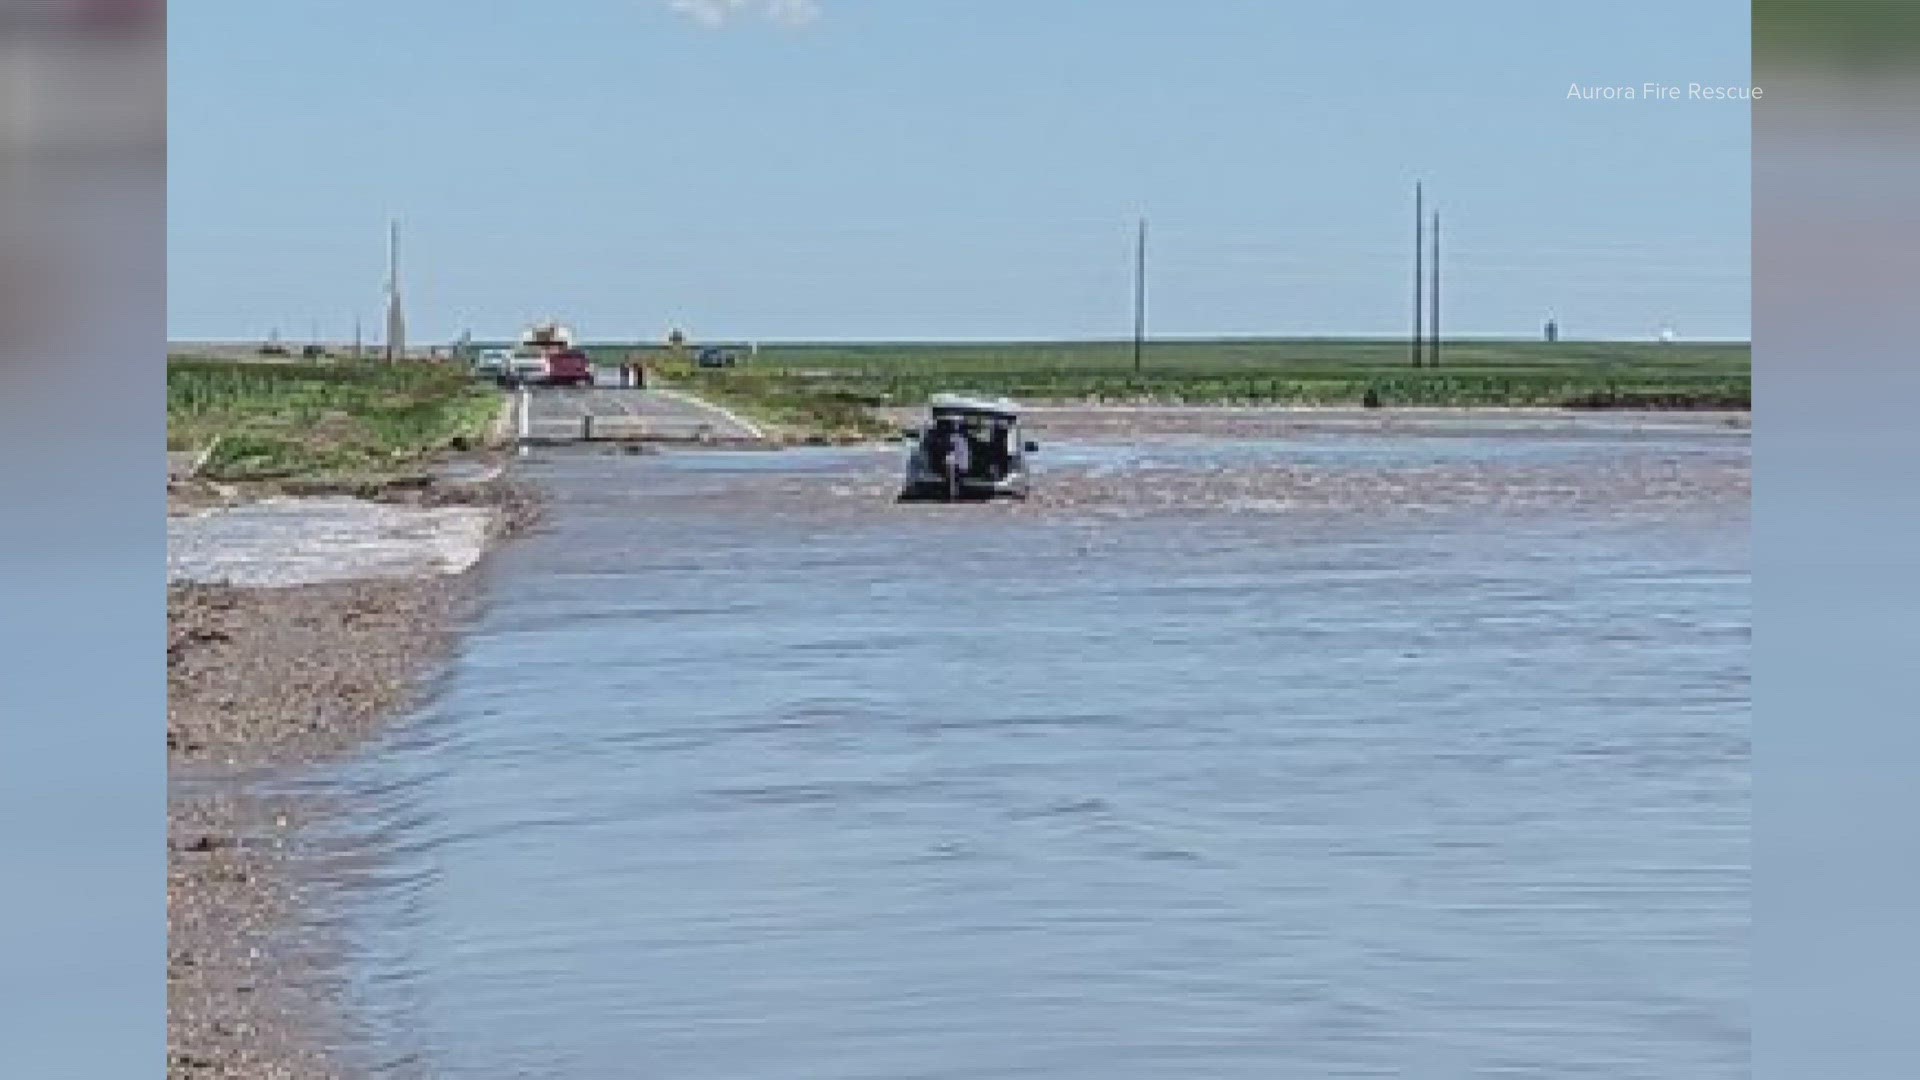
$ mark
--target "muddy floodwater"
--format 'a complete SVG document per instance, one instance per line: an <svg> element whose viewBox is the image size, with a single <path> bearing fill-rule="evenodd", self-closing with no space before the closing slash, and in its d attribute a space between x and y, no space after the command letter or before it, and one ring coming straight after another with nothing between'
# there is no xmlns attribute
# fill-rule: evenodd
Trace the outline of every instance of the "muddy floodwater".
<svg viewBox="0 0 1920 1080"><path fill-rule="evenodd" d="M363 756L312 781L356 811L338 828L333 904L362 1031L352 1055L395 1076L728 1078L1597 1077L1708 1080L1748 1073L1749 445L1744 431L1632 425L1441 432L1158 432L1139 438L1064 422L1040 430L1039 495L1025 506L895 507L895 448L628 455L554 451L525 465L554 498L541 532L492 557L485 607L428 703Z"/></svg>

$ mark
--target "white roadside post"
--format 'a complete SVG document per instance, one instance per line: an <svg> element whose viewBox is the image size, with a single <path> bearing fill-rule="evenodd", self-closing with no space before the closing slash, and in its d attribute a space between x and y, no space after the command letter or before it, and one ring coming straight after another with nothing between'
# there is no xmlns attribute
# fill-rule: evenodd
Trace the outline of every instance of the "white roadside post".
<svg viewBox="0 0 1920 1080"><path fill-rule="evenodd" d="M518 397L518 454L523 457L528 454L528 443L531 432L530 403L530 392L524 385L519 388Z"/></svg>

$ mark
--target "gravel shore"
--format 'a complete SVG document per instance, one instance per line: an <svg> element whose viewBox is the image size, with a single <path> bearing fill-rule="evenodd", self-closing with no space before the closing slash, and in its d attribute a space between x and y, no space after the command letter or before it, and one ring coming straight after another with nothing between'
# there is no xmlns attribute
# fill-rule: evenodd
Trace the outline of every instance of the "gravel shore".
<svg viewBox="0 0 1920 1080"><path fill-rule="evenodd" d="M351 751L415 699L424 679L443 658L475 592L475 574L461 574L260 588L180 583L170 588L168 609L169 931L169 1077L311 1078L355 1075L330 1048L348 1044L343 994L326 932L300 905L304 868L303 829L329 809L275 787L270 779ZM430 500L490 504L496 509L496 537L530 521L532 500L509 485L492 485Z"/></svg>

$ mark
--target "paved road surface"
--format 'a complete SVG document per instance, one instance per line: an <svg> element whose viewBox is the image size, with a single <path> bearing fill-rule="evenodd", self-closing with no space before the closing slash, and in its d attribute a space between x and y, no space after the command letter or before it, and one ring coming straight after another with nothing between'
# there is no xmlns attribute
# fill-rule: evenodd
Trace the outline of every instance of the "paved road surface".
<svg viewBox="0 0 1920 1080"><path fill-rule="evenodd" d="M756 425L727 411L672 390L596 387L592 388L533 388L528 396L531 403L529 433L535 440L561 440L582 438L585 417L592 417L593 435L603 438L646 438L673 441L717 440L722 441L761 440L765 435Z"/></svg>

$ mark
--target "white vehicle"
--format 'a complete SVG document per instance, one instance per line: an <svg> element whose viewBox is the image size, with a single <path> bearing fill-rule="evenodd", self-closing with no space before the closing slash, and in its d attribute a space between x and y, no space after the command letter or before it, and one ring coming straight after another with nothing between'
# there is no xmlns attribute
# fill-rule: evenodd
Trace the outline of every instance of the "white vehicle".
<svg viewBox="0 0 1920 1080"><path fill-rule="evenodd" d="M480 351L473 362L472 369L476 376L498 379L502 377L509 368L513 354L512 349L498 348L489 348Z"/></svg>
<svg viewBox="0 0 1920 1080"><path fill-rule="evenodd" d="M509 355L507 365L497 379L504 385L523 385L544 383L547 379L549 372L547 356L543 350L523 348L514 350Z"/></svg>

